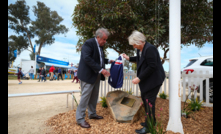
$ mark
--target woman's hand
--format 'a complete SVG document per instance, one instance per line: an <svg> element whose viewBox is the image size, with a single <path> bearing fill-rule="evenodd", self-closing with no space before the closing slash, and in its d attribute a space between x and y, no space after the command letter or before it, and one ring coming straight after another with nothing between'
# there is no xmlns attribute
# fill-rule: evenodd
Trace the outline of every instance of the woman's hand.
<svg viewBox="0 0 221 134"><path fill-rule="evenodd" d="M123 57L127 60L129 60L129 58L126 54L122 54Z"/></svg>
<svg viewBox="0 0 221 134"><path fill-rule="evenodd" d="M132 82L134 84L138 84L140 81L141 80L137 77L133 79Z"/></svg>

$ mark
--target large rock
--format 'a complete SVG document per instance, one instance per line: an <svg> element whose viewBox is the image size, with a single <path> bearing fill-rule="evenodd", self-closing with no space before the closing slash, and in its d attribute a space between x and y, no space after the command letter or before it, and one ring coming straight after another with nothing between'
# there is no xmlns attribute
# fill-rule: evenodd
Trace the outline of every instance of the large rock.
<svg viewBox="0 0 221 134"><path fill-rule="evenodd" d="M128 123L132 123L138 120L140 120L139 119L143 113L142 110L141 102L142 102L141 98L131 95L126 92L119 90L116 91L108 92L106 97L106 101L109 109L110 109L112 115L115 121L119 122ZM134 105L131 106L127 106L129 103ZM131 102L128 101L130 100Z"/></svg>

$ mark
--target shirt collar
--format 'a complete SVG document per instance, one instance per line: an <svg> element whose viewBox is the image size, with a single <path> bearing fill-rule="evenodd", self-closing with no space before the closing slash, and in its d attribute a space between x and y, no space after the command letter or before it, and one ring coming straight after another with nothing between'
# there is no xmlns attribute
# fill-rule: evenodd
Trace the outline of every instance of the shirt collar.
<svg viewBox="0 0 221 134"><path fill-rule="evenodd" d="M95 36L95 38L96 42L98 47L99 47L99 44L96 38Z"/></svg>

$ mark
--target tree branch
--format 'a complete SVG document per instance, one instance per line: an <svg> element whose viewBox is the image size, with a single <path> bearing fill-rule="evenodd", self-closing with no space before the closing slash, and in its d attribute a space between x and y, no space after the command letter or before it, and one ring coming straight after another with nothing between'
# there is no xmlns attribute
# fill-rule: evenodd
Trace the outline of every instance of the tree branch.
<svg viewBox="0 0 221 134"><path fill-rule="evenodd" d="M20 22L22 26L22 27L25 31L27 34L31 47L31 48L33 52L33 48L31 40L27 30L24 26L22 22L24 21L20 20Z"/></svg>
<svg viewBox="0 0 221 134"><path fill-rule="evenodd" d="M169 48L168 49L166 49L166 51L164 51L164 56L162 60L162 64L164 64L165 60L167 58L167 55L166 55L169 50ZM165 49L164 50L165 50Z"/></svg>

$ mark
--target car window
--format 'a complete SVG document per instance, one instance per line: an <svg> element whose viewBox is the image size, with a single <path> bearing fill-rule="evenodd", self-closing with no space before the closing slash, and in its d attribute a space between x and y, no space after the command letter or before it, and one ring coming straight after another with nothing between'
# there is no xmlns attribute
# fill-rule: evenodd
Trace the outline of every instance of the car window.
<svg viewBox="0 0 221 134"><path fill-rule="evenodd" d="M190 60L190 61L187 65L187 66L183 68L185 68L191 65L198 60L196 59L192 60Z"/></svg>
<svg viewBox="0 0 221 134"><path fill-rule="evenodd" d="M210 58L205 60L199 65L206 66L213 66L213 58Z"/></svg>

